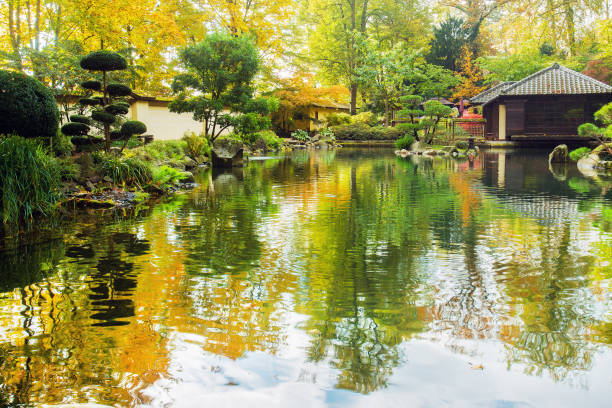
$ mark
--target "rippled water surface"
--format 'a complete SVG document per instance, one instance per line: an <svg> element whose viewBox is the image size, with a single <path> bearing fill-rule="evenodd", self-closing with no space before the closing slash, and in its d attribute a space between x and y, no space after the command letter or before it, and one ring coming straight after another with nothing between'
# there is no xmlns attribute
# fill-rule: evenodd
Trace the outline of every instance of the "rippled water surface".
<svg viewBox="0 0 612 408"><path fill-rule="evenodd" d="M131 214L91 213L79 215L34 244L9 241L0 255L0 406L33 406L92 402L112 406L316 407L320 406L383 407L609 407L612 399L612 190L608 181L582 178L574 167L549 169L545 155L537 152L486 152L473 163L442 159L418 162L396 158L390 149L345 149L334 152L297 152L288 157L253 161L245 168L228 173L207 172L199 176L200 187Z"/></svg>

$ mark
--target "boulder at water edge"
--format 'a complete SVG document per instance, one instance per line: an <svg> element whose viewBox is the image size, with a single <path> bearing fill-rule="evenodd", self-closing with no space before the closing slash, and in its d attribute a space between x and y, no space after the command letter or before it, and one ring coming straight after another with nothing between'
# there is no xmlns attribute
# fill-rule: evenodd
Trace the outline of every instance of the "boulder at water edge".
<svg viewBox="0 0 612 408"><path fill-rule="evenodd" d="M550 153L549 158L549 163L567 163L569 160L569 151L567 145L563 144L554 148L554 150Z"/></svg>
<svg viewBox="0 0 612 408"><path fill-rule="evenodd" d="M243 165L243 157L244 147L241 142L233 139L222 139L215 141L212 150L212 161L213 167L225 167L223 168L240 167Z"/></svg>

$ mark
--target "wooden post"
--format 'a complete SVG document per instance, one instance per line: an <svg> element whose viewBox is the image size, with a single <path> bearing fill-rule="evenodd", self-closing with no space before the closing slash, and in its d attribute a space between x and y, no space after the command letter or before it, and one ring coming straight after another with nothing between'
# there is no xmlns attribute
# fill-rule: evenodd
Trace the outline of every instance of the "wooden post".
<svg viewBox="0 0 612 408"><path fill-rule="evenodd" d="M498 134L498 140L506 140L506 105L500 103L499 108L499 120L498 127L499 125Z"/></svg>

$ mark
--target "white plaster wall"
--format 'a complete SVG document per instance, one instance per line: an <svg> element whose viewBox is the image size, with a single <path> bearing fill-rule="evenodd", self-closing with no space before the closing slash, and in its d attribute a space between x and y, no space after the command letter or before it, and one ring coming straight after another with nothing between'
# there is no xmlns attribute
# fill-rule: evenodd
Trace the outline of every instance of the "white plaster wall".
<svg viewBox="0 0 612 408"><path fill-rule="evenodd" d="M167 107L161 106L150 106L147 101L138 101L133 103L129 114L132 119L141 121L147 125L147 134L154 136L154 140L174 140L181 139L186 132L194 132L198 134L203 133L203 123L193 120L191 113L185 113L179 114L170 112Z"/></svg>

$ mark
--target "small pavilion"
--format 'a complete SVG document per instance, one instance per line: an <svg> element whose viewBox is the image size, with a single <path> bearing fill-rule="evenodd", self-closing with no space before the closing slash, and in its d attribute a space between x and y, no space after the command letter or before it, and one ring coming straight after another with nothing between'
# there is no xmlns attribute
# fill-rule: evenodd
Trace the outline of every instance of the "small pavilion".
<svg viewBox="0 0 612 408"><path fill-rule="evenodd" d="M612 87L595 79L555 63L551 66L533 74L517 82L502 82L471 98L470 103L483 106L483 116L486 121L485 130L485 137L490 140L509 140L532 136L557 137L577 136L577 127L583 123L593 121L593 114L604 105L612 101Z"/></svg>

